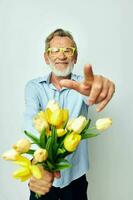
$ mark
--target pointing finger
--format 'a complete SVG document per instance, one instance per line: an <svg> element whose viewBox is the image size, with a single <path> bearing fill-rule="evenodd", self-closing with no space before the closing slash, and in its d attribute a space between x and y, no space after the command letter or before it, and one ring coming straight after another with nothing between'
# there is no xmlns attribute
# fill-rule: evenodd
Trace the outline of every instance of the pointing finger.
<svg viewBox="0 0 133 200"><path fill-rule="evenodd" d="M102 89L102 84L101 80L102 80L100 76L96 76L98 77L95 77L95 79L90 92L89 99L89 104L92 105L96 103L97 98L99 95Z"/></svg>
<svg viewBox="0 0 133 200"><path fill-rule="evenodd" d="M92 67L90 64L86 64L84 67L84 77L85 81L90 82L88 83L93 83L91 82L95 79L94 78Z"/></svg>

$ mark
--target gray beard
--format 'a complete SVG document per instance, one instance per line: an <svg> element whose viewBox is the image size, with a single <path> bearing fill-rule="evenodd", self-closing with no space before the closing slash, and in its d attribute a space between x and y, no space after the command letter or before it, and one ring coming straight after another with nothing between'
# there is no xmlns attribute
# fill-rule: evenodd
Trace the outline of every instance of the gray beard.
<svg viewBox="0 0 133 200"><path fill-rule="evenodd" d="M73 70L74 66L73 62L70 66L69 64L66 69L62 71L57 69L56 68L55 66L50 63L50 67L52 72L58 77L64 77L70 75Z"/></svg>

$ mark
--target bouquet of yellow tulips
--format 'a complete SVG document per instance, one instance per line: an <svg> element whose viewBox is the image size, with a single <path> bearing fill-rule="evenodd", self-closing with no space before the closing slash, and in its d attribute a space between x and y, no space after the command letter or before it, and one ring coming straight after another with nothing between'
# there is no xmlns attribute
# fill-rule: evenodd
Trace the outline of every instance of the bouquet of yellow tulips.
<svg viewBox="0 0 133 200"><path fill-rule="evenodd" d="M112 124L112 120L109 118L105 118L97 120L95 126L90 128L90 124L91 120L87 119L83 116L80 116L74 119L69 120L69 111L66 109L61 109L57 102L50 100L47 105L46 110L38 112L36 116L34 116L33 122L34 126L39 133L37 138L34 134L24 131L28 139L22 139L17 142L12 147L12 149L6 152L2 155L3 159L12 161L12 162L21 166L21 167L13 173L13 177L22 181L28 180L31 176L35 176L37 179L41 179L41 172L39 168L40 164L45 169L51 172L58 171L72 166L65 157L74 152L77 148L81 140L93 137L99 135L99 131L102 131L106 129ZM22 154L29 154L32 156L30 160ZM32 148L32 144L36 144L38 146L37 150Z"/></svg>

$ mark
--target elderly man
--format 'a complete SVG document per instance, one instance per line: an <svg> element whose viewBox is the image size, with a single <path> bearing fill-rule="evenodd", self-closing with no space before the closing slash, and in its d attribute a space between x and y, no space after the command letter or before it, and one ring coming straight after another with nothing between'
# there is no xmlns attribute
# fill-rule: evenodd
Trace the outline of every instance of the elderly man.
<svg viewBox="0 0 133 200"><path fill-rule="evenodd" d="M94 75L90 64L84 65L84 77L77 75L72 73L73 68L77 61L78 52L77 47L72 35L69 32L62 29L58 29L53 32L46 38L45 45L45 50L44 57L46 62L51 69L51 73L41 78L34 79L28 82L26 86L25 95L26 106L25 117L25 130L35 131L32 125L32 119L35 114L41 109L45 109L46 106L49 100L54 99L59 103L61 107L69 109L71 119L80 115L87 117L89 105L97 104L97 111L101 111L111 99L115 89L114 83L106 78L102 76ZM36 200L35 193L39 193L43 195L38 199L47 200L87 200L87 185L86 174L88 170L89 166L88 161L88 144L87 140L83 140L80 144L76 151L71 155L67 157L69 161L73 167L68 169L62 170L61 172L51 173L41 168L43 178L39 180L34 177L31 178L29 182L29 187L31 191L30 200Z"/></svg>

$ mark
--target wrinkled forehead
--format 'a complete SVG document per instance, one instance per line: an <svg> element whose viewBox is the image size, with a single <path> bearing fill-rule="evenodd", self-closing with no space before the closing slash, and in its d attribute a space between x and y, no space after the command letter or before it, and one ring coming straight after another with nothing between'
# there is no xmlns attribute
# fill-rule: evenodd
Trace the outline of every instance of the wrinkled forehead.
<svg viewBox="0 0 133 200"><path fill-rule="evenodd" d="M63 36L64 37L58 36L54 36L50 42L50 47L73 47L74 46L73 42L69 37Z"/></svg>

